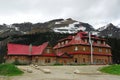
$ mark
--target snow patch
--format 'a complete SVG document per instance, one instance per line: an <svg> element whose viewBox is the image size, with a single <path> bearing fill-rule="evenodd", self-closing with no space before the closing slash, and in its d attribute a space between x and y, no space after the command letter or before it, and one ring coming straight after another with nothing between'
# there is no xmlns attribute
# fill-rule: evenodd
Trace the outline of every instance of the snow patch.
<svg viewBox="0 0 120 80"><path fill-rule="evenodd" d="M97 31L92 31L92 35L98 35L100 33Z"/></svg>
<svg viewBox="0 0 120 80"><path fill-rule="evenodd" d="M61 24L61 22L55 22L55 24Z"/></svg>
<svg viewBox="0 0 120 80"><path fill-rule="evenodd" d="M75 33L79 31L80 30L85 31L87 29L83 26L75 27L76 24L81 24L78 22L74 22L73 24L69 24L68 26L56 28L52 29L55 31L53 32L66 33Z"/></svg>

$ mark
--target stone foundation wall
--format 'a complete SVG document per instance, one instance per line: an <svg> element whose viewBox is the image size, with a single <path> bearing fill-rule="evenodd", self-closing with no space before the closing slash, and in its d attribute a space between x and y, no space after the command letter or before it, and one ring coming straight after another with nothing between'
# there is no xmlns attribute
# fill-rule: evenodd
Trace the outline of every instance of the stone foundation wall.
<svg viewBox="0 0 120 80"><path fill-rule="evenodd" d="M73 58L66 58L54 57L50 57L36 56L31 56L33 57L29 56L7 56L6 63L13 63L17 62L18 63L19 62L21 64L29 64L33 63L31 64L44 65L52 65L57 63L62 64L66 64L64 65L69 64L90 64L91 63L91 59L90 55L76 54L78 55L73 55ZM103 56L93 55L93 60L94 64L112 64L112 61L111 56Z"/></svg>

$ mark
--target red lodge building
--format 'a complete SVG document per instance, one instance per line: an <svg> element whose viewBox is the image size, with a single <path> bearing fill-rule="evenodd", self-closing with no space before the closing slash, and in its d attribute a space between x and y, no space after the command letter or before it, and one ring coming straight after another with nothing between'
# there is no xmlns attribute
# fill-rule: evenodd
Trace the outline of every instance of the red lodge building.
<svg viewBox="0 0 120 80"><path fill-rule="evenodd" d="M110 64L112 63L111 52L111 47L107 44L105 39L97 37L98 36L92 35L89 38L87 32L78 32L77 34L73 36L71 35L58 41L58 43L53 47L50 46L48 42L43 43L43 44L38 46L26 45L15 44L9 43L8 46L8 51L6 59L6 63L11 63L18 62L22 64L32 64L45 65L62 64L67 64L65 65L74 64L91 64L91 54L92 56L92 64ZM92 55L91 52L91 47L89 43L89 40L91 40L92 44Z"/></svg>

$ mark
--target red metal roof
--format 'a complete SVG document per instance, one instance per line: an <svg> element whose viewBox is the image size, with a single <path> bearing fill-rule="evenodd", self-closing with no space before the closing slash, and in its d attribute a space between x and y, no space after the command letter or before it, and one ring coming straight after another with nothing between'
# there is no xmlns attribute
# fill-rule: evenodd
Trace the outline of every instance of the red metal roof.
<svg viewBox="0 0 120 80"><path fill-rule="evenodd" d="M85 43L87 42L84 42L82 38L88 38L87 34L89 33L83 32L78 32L76 36L73 38L71 40L68 44L60 45L61 46L57 45L59 44L55 45L54 49L68 46L73 45L79 45L77 44L85 45L89 45L89 42ZM94 42L93 45L94 46L101 47L105 47L109 48L111 47L107 44L98 44ZM106 40L104 39L98 38L97 36L92 36L93 39L100 40Z"/></svg>
<svg viewBox="0 0 120 80"><path fill-rule="evenodd" d="M42 54L44 50L48 46L48 42L43 43L42 45L39 46L33 46L31 47L31 51L30 51L30 46L29 45L21 45L21 44L10 44L10 43L8 44L8 55L42 55ZM31 52L32 51L32 52Z"/></svg>
<svg viewBox="0 0 120 80"><path fill-rule="evenodd" d="M25 45L17 44L8 44L8 55L30 55L29 50L29 46Z"/></svg>
<svg viewBox="0 0 120 80"><path fill-rule="evenodd" d="M32 55L41 55L46 47L48 46L48 42L43 43L42 45L38 46L33 46L32 49Z"/></svg>
<svg viewBox="0 0 120 80"><path fill-rule="evenodd" d="M52 53L44 53L46 54L42 54L42 56L49 57L56 57L56 54Z"/></svg>
<svg viewBox="0 0 120 80"><path fill-rule="evenodd" d="M70 40L74 37L70 35L71 36L69 36L66 38L61 39L57 42L60 42L66 40Z"/></svg>
<svg viewBox="0 0 120 80"><path fill-rule="evenodd" d="M64 53L60 52L62 53L57 53L57 57L67 58L71 58L73 56L71 54L63 52Z"/></svg>
<svg viewBox="0 0 120 80"><path fill-rule="evenodd" d="M78 54L83 54L90 55L92 53L88 52L70 52L69 54L75 55ZM112 54L102 53L94 53L93 51L93 55L97 55L106 56L112 56Z"/></svg>

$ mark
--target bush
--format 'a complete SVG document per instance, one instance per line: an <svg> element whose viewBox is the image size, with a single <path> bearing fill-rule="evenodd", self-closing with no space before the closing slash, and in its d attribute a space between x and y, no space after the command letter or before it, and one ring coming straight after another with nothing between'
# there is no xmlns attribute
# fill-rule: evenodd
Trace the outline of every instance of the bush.
<svg viewBox="0 0 120 80"><path fill-rule="evenodd" d="M17 60L16 60L11 64L18 65L28 65L28 63L22 63Z"/></svg>
<svg viewBox="0 0 120 80"><path fill-rule="evenodd" d="M55 62L54 66L60 66L64 64L56 63Z"/></svg>
<svg viewBox="0 0 120 80"><path fill-rule="evenodd" d="M14 65L12 64L0 64L0 75L9 76L11 76L20 75L24 73Z"/></svg>
<svg viewBox="0 0 120 80"><path fill-rule="evenodd" d="M17 60L16 59L13 63L13 64L18 65L20 65L20 62Z"/></svg>

